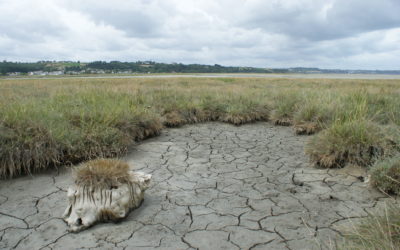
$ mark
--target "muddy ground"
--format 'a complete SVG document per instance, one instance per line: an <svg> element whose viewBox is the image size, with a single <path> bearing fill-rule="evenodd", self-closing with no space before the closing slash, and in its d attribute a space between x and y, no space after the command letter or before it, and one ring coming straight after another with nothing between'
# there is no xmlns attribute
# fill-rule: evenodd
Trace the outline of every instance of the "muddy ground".
<svg viewBox="0 0 400 250"><path fill-rule="evenodd" d="M366 215L368 211L383 203L385 196L370 188L364 181L365 173L358 169L327 170L312 168L304 151L306 136L295 136L291 128L274 126L267 123L257 123L238 127L219 123L205 123L164 130L161 136L147 140L135 146L125 159L136 168L153 175L152 184L141 207L135 210L122 222L100 224L80 233L70 233L61 216L67 205L66 189L72 182L70 169L66 167L47 172L0 182L0 248L9 249L201 249L325 249L334 248L334 242L338 235L338 227L343 224L349 224Z"/></svg>

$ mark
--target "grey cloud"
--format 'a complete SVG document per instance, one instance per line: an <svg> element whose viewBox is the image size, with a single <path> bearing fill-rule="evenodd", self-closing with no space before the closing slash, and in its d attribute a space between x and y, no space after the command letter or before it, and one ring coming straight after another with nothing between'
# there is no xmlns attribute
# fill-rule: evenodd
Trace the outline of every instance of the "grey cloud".
<svg viewBox="0 0 400 250"><path fill-rule="evenodd" d="M153 60L163 62L218 64L237 66L280 67L306 66L340 68L374 68L389 69L398 68L400 64L400 11L400 1L380 0L363 1L359 0L209 0L114 0L113 2L100 0L42 0L40 5L34 0L17 1L7 0L0 0L0 60L79 60L83 61L100 60Z"/></svg>
<svg viewBox="0 0 400 250"><path fill-rule="evenodd" d="M75 0L66 1L65 6L74 11L78 11L86 15L98 24L110 25L124 32L129 37L150 38L163 35L164 31L165 18L167 19L172 6L166 8L165 1L152 0L148 1L139 0L131 1L124 1L116 0L111 3L98 1L89 0L84 2Z"/></svg>
<svg viewBox="0 0 400 250"><path fill-rule="evenodd" d="M34 43L43 42L47 36L62 36L64 29L65 28L59 25L50 24L44 21L38 21L30 23L28 26L21 27L22 25L17 29L13 28L16 26L10 26L6 24L0 24L0 28L1 32L11 38L18 40L23 40L27 42L32 42Z"/></svg>
<svg viewBox="0 0 400 250"><path fill-rule="evenodd" d="M0 34L4 35L13 39L34 42L40 42L49 36L61 36L66 28L57 18L56 13L52 13L52 9L41 8L35 9L24 9L22 5L17 4L14 6L6 6L7 2L0 2Z"/></svg>
<svg viewBox="0 0 400 250"><path fill-rule="evenodd" d="M118 29L123 31L130 37L152 37L157 36L161 32L162 22L155 16L150 13L146 13L139 11L135 10L131 11L127 10L128 11L115 10L111 12L104 9L94 11L91 15L95 21L100 22L111 25Z"/></svg>
<svg viewBox="0 0 400 250"><path fill-rule="evenodd" d="M243 26L253 28L260 28L266 31L280 33L296 38L303 38L309 40L329 40L352 36L360 33L383 29L388 29L400 26L400 1L396 0L367 1L361 0L345 0L321 1L300 1L296 4L285 6L276 1L272 5L267 2L262 2L248 6L248 13L254 13L248 15L240 21Z"/></svg>

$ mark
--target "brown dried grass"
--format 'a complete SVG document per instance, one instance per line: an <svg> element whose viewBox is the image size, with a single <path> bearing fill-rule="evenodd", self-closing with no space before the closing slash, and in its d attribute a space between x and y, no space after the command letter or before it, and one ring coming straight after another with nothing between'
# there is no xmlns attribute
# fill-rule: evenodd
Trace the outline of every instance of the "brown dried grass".
<svg viewBox="0 0 400 250"><path fill-rule="evenodd" d="M123 183L130 183L129 170L129 165L122 161L115 159L105 159L97 159L86 162L73 169L73 174L75 178L75 185L81 186L92 187L96 189L111 189Z"/></svg>
<svg viewBox="0 0 400 250"><path fill-rule="evenodd" d="M320 131L321 129L321 127L317 124L319 123L311 122L306 122L308 123L303 123L294 125L294 130L297 135L311 135L316 133Z"/></svg>

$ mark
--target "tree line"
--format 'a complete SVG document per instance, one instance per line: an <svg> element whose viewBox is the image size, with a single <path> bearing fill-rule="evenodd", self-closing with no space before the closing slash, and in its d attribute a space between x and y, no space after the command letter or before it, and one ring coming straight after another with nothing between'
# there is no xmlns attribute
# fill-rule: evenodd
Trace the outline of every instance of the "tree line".
<svg viewBox="0 0 400 250"><path fill-rule="evenodd" d="M65 73L71 72L90 73L96 73L96 71L102 71L105 73L117 73L121 72L140 73L284 73L289 71L286 69L269 69L250 67L229 67L216 64L212 65L192 64L173 63L169 64L165 63L159 63L151 61L144 61L128 62L112 61L108 62L104 61L96 61L88 63L72 62L65 62L43 61L30 63L18 62L12 62L4 61L0 63L0 74L6 74L15 72L26 73L36 71L62 71Z"/></svg>

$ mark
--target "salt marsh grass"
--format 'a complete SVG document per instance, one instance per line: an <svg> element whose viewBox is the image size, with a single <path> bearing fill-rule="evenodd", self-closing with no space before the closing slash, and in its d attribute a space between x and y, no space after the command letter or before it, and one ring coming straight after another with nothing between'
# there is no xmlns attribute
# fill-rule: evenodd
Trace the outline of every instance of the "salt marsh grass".
<svg viewBox="0 0 400 250"><path fill-rule="evenodd" d="M160 133L163 127L177 127L185 124L209 121L218 121L231 123L237 125L258 121L271 121L278 125L293 125L297 134L314 134L305 149L314 163L322 167L342 167L349 162L367 167L399 149L400 141L395 131L400 127L400 80L351 80L317 79L201 78L167 78L165 79L53 79L0 81L0 176L4 178L35 172L41 169L68 163L74 163L98 157L111 157L123 155L132 143Z"/></svg>
<svg viewBox="0 0 400 250"><path fill-rule="evenodd" d="M392 204L387 204L380 213L370 213L368 216L357 223L354 223L346 228L342 229L344 237L339 242L338 249L349 250L379 249L384 250L396 250L400 249L400 206Z"/></svg>
<svg viewBox="0 0 400 250"><path fill-rule="evenodd" d="M400 80L350 80L318 79L267 79L249 78L231 79L170 78L166 79L80 79L0 80L0 178L8 178L39 171L43 169L97 158L122 156L134 142L159 134L164 127L177 127L186 124L210 121L228 122L237 125L258 121L270 121L278 125L292 126L297 134L312 134L306 147L306 152L316 166L327 168L340 168L350 163L368 168L371 176L371 183L384 193L400 194ZM371 215L344 235L343 244L338 248L349 249L399 249L399 207L390 207L380 215Z"/></svg>

